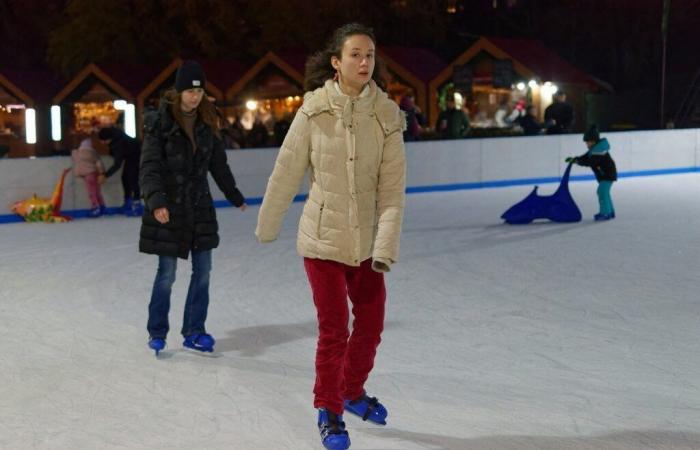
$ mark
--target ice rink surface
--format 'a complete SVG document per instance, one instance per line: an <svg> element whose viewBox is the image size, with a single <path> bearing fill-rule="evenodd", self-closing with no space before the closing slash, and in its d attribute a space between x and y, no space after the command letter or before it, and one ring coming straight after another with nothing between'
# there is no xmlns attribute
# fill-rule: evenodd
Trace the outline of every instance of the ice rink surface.
<svg viewBox="0 0 700 450"><path fill-rule="evenodd" d="M618 219L600 224L591 220L597 209L594 182L571 183L572 192L585 217L579 224L502 225L499 215L530 192L531 186L408 195L400 261L387 276L388 298L386 330L367 389L389 408L389 426L378 428L346 414L353 450L515 450L700 449L700 174L621 179L612 189ZM157 257L137 253L139 220L114 216L54 225L17 223L0 226L0 318L0 449L191 449L294 450L321 449L311 391L314 378L315 314L301 259L295 251L296 226L302 204L292 205L278 242L258 245L253 234L258 208L218 210L222 244L214 253L208 330L219 340L212 356L183 351L179 331L190 268L189 261L181 261L174 289L168 349L157 360L146 346L146 313ZM557 185L544 185L539 193L552 193Z"/></svg>

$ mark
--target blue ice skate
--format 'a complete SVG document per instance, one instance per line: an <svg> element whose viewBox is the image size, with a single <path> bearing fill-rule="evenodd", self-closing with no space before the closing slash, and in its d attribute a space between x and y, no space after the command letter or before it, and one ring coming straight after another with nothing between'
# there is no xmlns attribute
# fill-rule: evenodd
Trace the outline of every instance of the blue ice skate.
<svg viewBox="0 0 700 450"><path fill-rule="evenodd" d="M211 335L204 333L200 334L195 334L185 337L183 342L183 346L189 348L199 351L204 352L212 352L215 344L215 339Z"/></svg>
<svg viewBox="0 0 700 450"><path fill-rule="evenodd" d="M149 348L150 348L155 351L156 356L158 356L160 351L165 347L166 343L165 339L159 338L151 338L148 343Z"/></svg>
<svg viewBox="0 0 700 450"><path fill-rule="evenodd" d="M143 205L139 199L135 199L127 198L123 206L122 205L122 210L123 214L129 217L135 217L142 216L143 212Z"/></svg>
<svg viewBox="0 0 700 450"><path fill-rule="evenodd" d="M345 429L345 424L342 415L337 415L324 408L319 409L318 422L318 426L322 442L325 448L329 450L347 450L350 446L350 439L348 433Z"/></svg>
<svg viewBox="0 0 700 450"><path fill-rule="evenodd" d="M131 215L132 205L132 199L130 198L125 198L123 206L121 207L121 211L123 215L129 216Z"/></svg>
<svg viewBox="0 0 700 450"><path fill-rule="evenodd" d="M364 392L362 396L354 400L345 400L344 405L345 410L360 417L365 421L369 420L371 422L381 425L386 425L386 419L388 412L384 406L374 397L370 397Z"/></svg>
<svg viewBox="0 0 700 450"><path fill-rule="evenodd" d="M144 209L143 210L143 205L140 200L137 199L132 202L130 215L135 217L139 217L143 215Z"/></svg>
<svg viewBox="0 0 700 450"><path fill-rule="evenodd" d="M88 217L95 218L99 217L105 214L106 212L106 208L104 205L100 205L91 209L88 213Z"/></svg>

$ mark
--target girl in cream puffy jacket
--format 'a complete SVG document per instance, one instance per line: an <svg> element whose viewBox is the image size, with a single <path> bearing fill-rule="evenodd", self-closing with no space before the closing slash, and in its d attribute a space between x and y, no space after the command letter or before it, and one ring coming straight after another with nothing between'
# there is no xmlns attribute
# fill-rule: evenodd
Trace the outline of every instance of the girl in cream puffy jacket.
<svg viewBox="0 0 700 450"><path fill-rule="evenodd" d="M297 247L301 256L312 258L328 259L358 267L361 262L372 256L375 270L388 271L391 264L398 260L400 231L403 212L405 183L405 164L402 134L404 118L397 105L371 80L358 97L354 99L338 90L338 82L328 80L324 86L306 94L303 105L294 120L281 149L261 207L256 235L262 243L276 240L284 216L293 198L297 194L306 170L310 168L310 191L299 225Z"/></svg>
<svg viewBox="0 0 700 450"><path fill-rule="evenodd" d="M375 68L375 40L371 30L358 24L349 24L338 29L325 50L311 57L307 63L306 86L308 90L302 106L296 115L280 150L260 208L256 236L261 243L277 239L284 216L301 185L305 173L309 173L310 189L298 227L297 248L304 262L319 320L314 406L319 409L318 425L325 448L348 448L350 441L341 416L345 410L374 422L384 424L388 413L382 404L365 393L364 384L371 370L383 326L385 297L384 275L399 258L399 243L405 195L404 115L375 81L381 81ZM354 320L352 334L348 330L348 296L353 306Z"/></svg>

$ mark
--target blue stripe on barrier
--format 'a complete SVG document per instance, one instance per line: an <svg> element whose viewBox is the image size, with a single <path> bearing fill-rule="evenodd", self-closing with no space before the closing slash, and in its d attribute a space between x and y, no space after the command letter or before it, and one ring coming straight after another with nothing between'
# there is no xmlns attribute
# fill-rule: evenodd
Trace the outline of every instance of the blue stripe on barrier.
<svg viewBox="0 0 700 450"><path fill-rule="evenodd" d="M418 193L463 190L529 185L556 183L560 182L560 177L546 177L542 178L513 179L467 183L407 187L406 194ZM685 168L659 169L618 173L618 177L622 178L679 174L700 172L700 167L686 167ZM0 215L0 224L23 222L22 218L13 214ZM88 217L89 209L81 209L77 210L61 211L66 215L76 218ZM586 181L595 179L594 175L578 175L569 177L571 181ZM217 208L232 207L228 200L216 200L213 205ZM257 205L262 203L262 197L246 198L247 205ZM306 201L307 194L294 196L293 202ZM119 207L111 207L107 209L107 214L119 214Z"/></svg>
<svg viewBox="0 0 700 450"><path fill-rule="evenodd" d="M10 223L23 222L23 220L20 216L16 215L0 215L0 224Z"/></svg>
<svg viewBox="0 0 700 450"><path fill-rule="evenodd" d="M561 177L545 177L541 178L513 179L466 183L407 187L406 193L416 193L446 191L475 189L505 187L524 185L535 185L551 183L560 183ZM686 168L662 169L628 172L623 172L618 174L618 178L638 177L649 176L678 174L700 172L700 167L688 167ZM571 181L583 181L596 180L593 174L587 175L578 175L569 177Z"/></svg>
<svg viewBox="0 0 700 450"><path fill-rule="evenodd" d="M90 209L77 209L75 210L61 211L61 213L70 217L74 219L85 218L89 217ZM0 224L6 223L10 223L23 222L23 218L19 216L14 214L8 215L0 215ZM116 215L121 214L121 207L107 207L105 215Z"/></svg>
<svg viewBox="0 0 700 450"><path fill-rule="evenodd" d="M217 208L234 207L226 200L215 200L213 205ZM246 198L246 205L257 205L262 203L262 197L253 197L251 198ZM292 202L301 202L306 200L307 196L306 193L302 195L298 195L293 198Z"/></svg>

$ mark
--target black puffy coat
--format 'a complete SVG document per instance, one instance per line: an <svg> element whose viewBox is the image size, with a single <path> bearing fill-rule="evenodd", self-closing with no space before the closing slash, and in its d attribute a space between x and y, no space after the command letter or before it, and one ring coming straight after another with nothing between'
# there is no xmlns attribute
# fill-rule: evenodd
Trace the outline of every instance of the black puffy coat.
<svg viewBox="0 0 700 450"><path fill-rule="evenodd" d="M194 128L194 135L197 147L195 152L186 132L174 118L171 112L172 104L162 100L160 109L147 114L145 118L145 136L141 153L140 186L145 205L140 234L139 248L141 252L166 256L174 256L187 259L190 251L200 251L214 249L219 245L218 224L207 177L208 171L229 202L238 207L246 201L236 186L236 182L228 165L223 143L208 125L197 119ZM162 225L154 218L153 211L161 207L168 207L170 221Z"/></svg>

